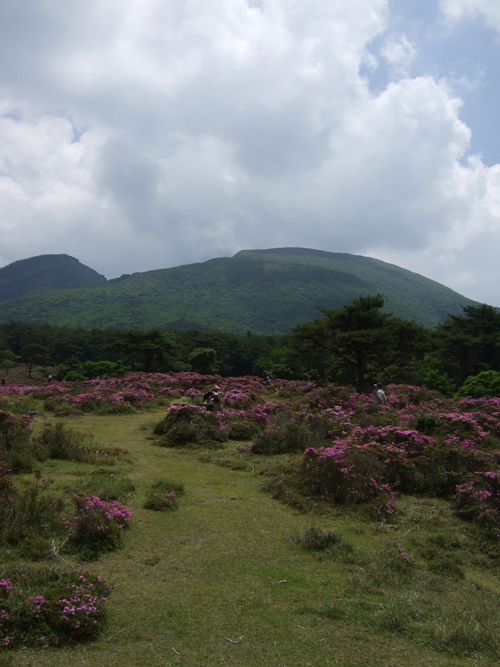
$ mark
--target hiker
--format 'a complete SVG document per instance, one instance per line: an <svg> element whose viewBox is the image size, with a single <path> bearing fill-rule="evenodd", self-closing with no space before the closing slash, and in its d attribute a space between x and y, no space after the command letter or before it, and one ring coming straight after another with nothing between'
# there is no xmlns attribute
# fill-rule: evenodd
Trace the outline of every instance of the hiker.
<svg viewBox="0 0 500 667"><path fill-rule="evenodd" d="M269 386L271 385L271 379L267 371L264 371L263 376L264 385Z"/></svg>
<svg viewBox="0 0 500 667"><path fill-rule="evenodd" d="M214 409L213 391L209 391L204 394L203 399L203 404L205 407L207 411L213 411Z"/></svg>
<svg viewBox="0 0 500 667"><path fill-rule="evenodd" d="M216 414L221 411L222 411L222 394L220 389L221 388L216 385L215 385L212 390L213 408L214 413Z"/></svg>
<svg viewBox="0 0 500 667"><path fill-rule="evenodd" d="M383 390L382 385L380 382L374 385L374 386L376 390L376 394L375 395L376 401L379 406L385 406L387 403L387 398L385 393Z"/></svg>
<svg viewBox="0 0 500 667"><path fill-rule="evenodd" d="M52 376L50 373L47 377L48 384L49 382L50 384L52 380Z"/></svg>

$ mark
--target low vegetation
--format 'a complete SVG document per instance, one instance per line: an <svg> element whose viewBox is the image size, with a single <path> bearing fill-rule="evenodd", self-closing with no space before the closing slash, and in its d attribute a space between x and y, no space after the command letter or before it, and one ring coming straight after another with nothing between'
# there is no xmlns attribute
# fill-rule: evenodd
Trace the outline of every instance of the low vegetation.
<svg viewBox="0 0 500 667"><path fill-rule="evenodd" d="M343 665L351 667L497 665L500 659L500 625L498 563L500 531L500 398L446 397L439 392L410 385L388 385L388 406L379 407L372 396L345 386L281 380L268 385L253 377L227 378L189 373L169 373L37 386L7 386L0 389L0 660L12 665L134 664L237 665ZM203 407L202 396L216 382L224 394L223 412L216 416Z"/></svg>

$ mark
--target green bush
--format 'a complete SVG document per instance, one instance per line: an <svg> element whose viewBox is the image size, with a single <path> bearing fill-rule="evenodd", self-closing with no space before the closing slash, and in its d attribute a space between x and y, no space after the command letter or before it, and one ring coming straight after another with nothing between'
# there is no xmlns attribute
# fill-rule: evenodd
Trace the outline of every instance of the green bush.
<svg viewBox="0 0 500 667"><path fill-rule="evenodd" d="M177 508L177 499L184 493L184 488L182 484L177 484L167 480L159 480L151 484L143 508L155 511L163 511Z"/></svg>
<svg viewBox="0 0 500 667"><path fill-rule="evenodd" d="M16 417L13 413L7 412L0 410L0 464L8 468L14 473L30 472L37 459L37 453L32 444L32 437L30 423L32 413L25 414L20 417Z"/></svg>
<svg viewBox="0 0 500 667"><path fill-rule="evenodd" d="M128 452L119 448L98 448L93 442L93 434L83 433L70 429L60 421L54 424L50 423L44 424L42 433L34 439L39 451L47 458L98 464L112 464Z"/></svg>
<svg viewBox="0 0 500 667"><path fill-rule="evenodd" d="M324 551L339 543L340 539L334 531L323 530L317 527L312 526L299 535L292 538L292 541L297 544L310 551Z"/></svg>
<svg viewBox="0 0 500 667"><path fill-rule="evenodd" d="M275 455L303 451L309 446L313 444L311 432L304 424L283 421L272 425L258 435L251 447L251 451L256 454Z"/></svg>
<svg viewBox="0 0 500 667"><path fill-rule="evenodd" d="M27 479L19 489L13 486L11 478L9 478L8 471L0 470L0 487L4 490L0 499L0 536L4 545L10 547L23 547L26 557L33 560L47 556L49 551L48 535L60 533L60 514L64 506L63 498L51 492L52 481L42 479L39 473L35 473L34 479Z"/></svg>
<svg viewBox="0 0 500 667"><path fill-rule="evenodd" d="M484 371L475 376L469 376L458 390L456 394L457 397L466 397L470 396L474 398L489 398L500 397L500 373L492 370Z"/></svg>

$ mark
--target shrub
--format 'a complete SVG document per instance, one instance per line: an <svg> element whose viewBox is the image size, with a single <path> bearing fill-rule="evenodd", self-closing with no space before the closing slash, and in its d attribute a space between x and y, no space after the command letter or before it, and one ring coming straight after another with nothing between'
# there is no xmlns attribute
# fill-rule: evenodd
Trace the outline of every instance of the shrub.
<svg viewBox="0 0 500 667"><path fill-rule="evenodd" d="M203 444L227 441L227 436L224 425L215 414L207 412L205 408L186 403L170 407L165 417L156 424L153 430L154 434L162 437L161 444L168 447L181 447L190 444Z"/></svg>
<svg viewBox="0 0 500 667"><path fill-rule="evenodd" d="M60 533L59 524L60 513L63 507L63 499L51 492L52 481L42 479L39 472L35 472L35 479L25 479L19 489L14 486L8 472L4 468L0 472L0 541L6 548L8 554L18 549L22 557L32 560L37 560L48 556L50 549L49 535Z"/></svg>
<svg viewBox="0 0 500 667"><path fill-rule="evenodd" d="M11 413L0 410L0 464L6 466L14 473L30 472L37 458L37 451L32 447L31 419L35 412L28 412L19 417Z"/></svg>
<svg viewBox="0 0 500 667"><path fill-rule="evenodd" d="M456 394L459 397L465 397L470 396L474 398L488 397L486 398L500 397L500 373L492 370L488 370L482 372L475 376L469 376L458 390Z"/></svg>
<svg viewBox="0 0 500 667"><path fill-rule="evenodd" d="M454 499L457 515L466 520L471 521L488 536L492 537L496 540L500 539L500 472L476 472L467 482L457 485Z"/></svg>
<svg viewBox="0 0 500 667"><path fill-rule="evenodd" d="M291 540L295 543L310 551L323 551L339 543L339 538L335 532L336 531L326 531L314 526L304 530L304 532L300 535L296 536Z"/></svg>
<svg viewBox="0 0 500 667"><path fill-rule="evenodd" d="M308 428L303 424L281 420L273 424L260 434L257 437L251 447L251 451L256 454L273 455L298 452L303 451L311 444L311 434Z"/></svg>
<svg viewBox="0 0 500 667"><path fill-rule="evenodd" d="M108 603L107 597L112 589L111 585L92 575L86 570L79 570L70 566L68 569L53 565L44 567L35 566L13 567L3 572L0 578L0 646L14 648L27 647L58 646L95 638L102 629L106 616Z"/></svg>
<svg viewBox="0 0 500 667"><path fill-rule="evenodd" d="M167 480L160 480L151 484L143 508L155 511L162 511L176 509L177 507L177 499L183 494L184 490L183 485L174 483Z"/></svg>
<svg viewBox="0 0 500 667"><path fill-rule="evenodd" d="M44 424L42 432L35 440L39 451L49 458L89 463L97 463L112 464L128 452L119 448L98 448L93 443L93 438L92 434L78 432L71 429L61 422L49 423Z"/></svg>
<svg viewBox="0 0 500 667"><path fill-rule="evenodd" d="M62 524L69 529L69 548L84 558L90 560L97 558L101 553L115 549L120 546L123 532L128 528L132 516L130 510L119 501L105 502L96 496L86 497L74 495L73 499L78 513L71 521L63 517Z"/></svg>

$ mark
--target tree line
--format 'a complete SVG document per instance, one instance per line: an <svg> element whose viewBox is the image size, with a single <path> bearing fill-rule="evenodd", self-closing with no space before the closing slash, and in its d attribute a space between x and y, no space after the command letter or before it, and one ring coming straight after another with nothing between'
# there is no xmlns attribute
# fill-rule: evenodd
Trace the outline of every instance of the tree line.
<svg viewBox="0 0 500 667"><path fill-rule="evenodd" d="M219 332L181 331L121 331L98 329L88 330L13 322L0 325L0 366L4 378L17 363L26 364L31 378L33 370L54 372L58 379L88 379L122 374L130 370L148 372L190 371L226 376L261 375L267 372L272 378L305 379L354 385L361 391L369 390L373 383L409 383L439 390L448 395L471 388L481 395L500 395L500 311L486 304L464 307L462 316L452 315L434 330L427 329L412 321L402 320L384 311L385 298L378 294L358 298L338 309L321 311L321 316L311 322L297 326L287 335L258 335L248 331L245 335Z"/></svg>

